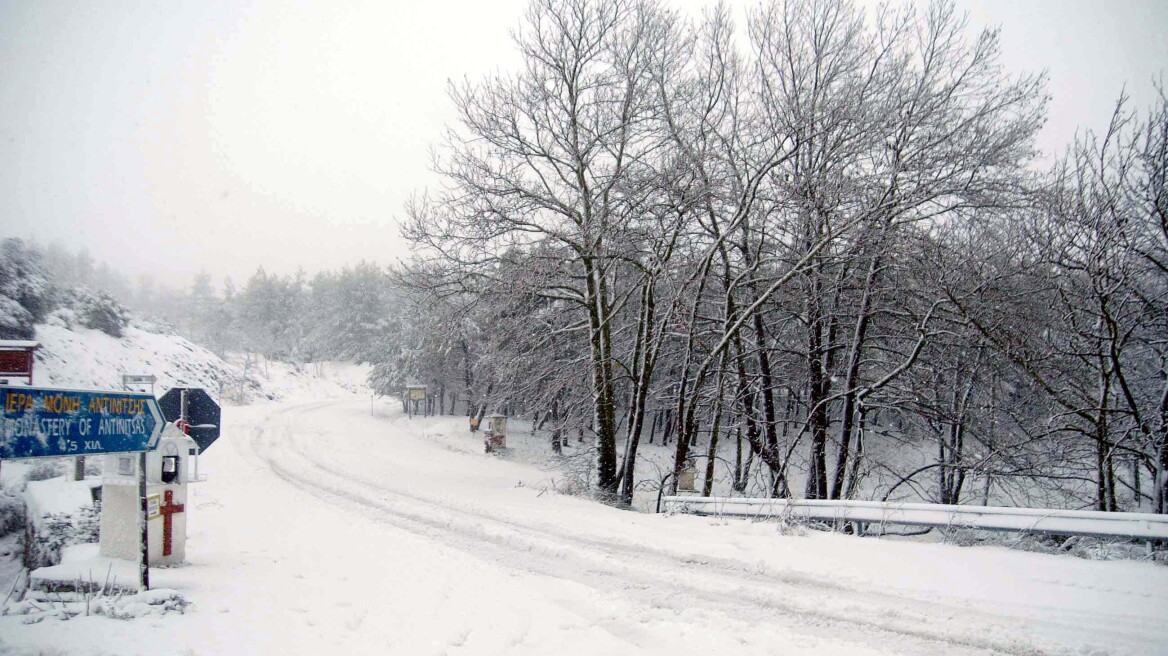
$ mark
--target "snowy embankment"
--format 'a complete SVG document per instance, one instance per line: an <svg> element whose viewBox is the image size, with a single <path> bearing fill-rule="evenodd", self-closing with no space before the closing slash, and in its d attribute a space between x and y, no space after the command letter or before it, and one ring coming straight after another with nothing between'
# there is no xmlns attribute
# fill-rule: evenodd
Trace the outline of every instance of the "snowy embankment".
<svg viewBox="0 0 1168 656"><path fill-rule="evenodd" d="M52 325L37 325L36 339L41 343L35 367L35 385L42 387L117 390L122 388L122 375L154 375L157 379L153 391L158 396L173 387L200 387L229 405L243 403L256 399L276 400L285 396L312 393L334 395L349 392L366 393L365 380L367 368L334 363L298 365L265 361L257 356L230 355L226 361L209 350L180 336L153 332L134 326L126 328L122 337L115 338L100 331L81 327L68 328Z"/></svg>
<svg viewBox="0 0 1168 656"><path fill-rule="evenodd" d="M155 586L177 590L190 605L184 612L128 622L101 617L75 617L60 631L56 619L29 626L12 617L0 617L0 645L13 653L144 654L150 653L255 654L811 654L1168 653L1168 568L1145 563L1092 561L994 549L870 540L832 534L786 534L778 525L627 512L554 492L554 471L481 453L481 435L468 434L464 418L404 418L393 401L371 405L369 397L312 395L308 398L224 409L227 432L200 464L210 480L191 487L187 565L152 572Z"/></svg>
<svg viewBox="0 0 1168 656"><path fill-rule="evenodd" d="M217 397L221 385L237 384L242 377L241 372L208 350L178 336L153 333L134 326L126 328L122 337L116 338L96 330L80 327L71 330L60 326L38 325L36 339L41 343L34 372L36 385L40 387L122 390L122 374L157 376L154 392L159 394L174 386L203 387Z"/></svg>

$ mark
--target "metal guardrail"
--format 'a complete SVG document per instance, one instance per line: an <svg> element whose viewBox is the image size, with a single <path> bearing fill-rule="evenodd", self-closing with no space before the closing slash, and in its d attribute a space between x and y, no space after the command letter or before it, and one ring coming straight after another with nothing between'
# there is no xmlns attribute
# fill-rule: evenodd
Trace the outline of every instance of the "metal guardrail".
<svg viewBox="0 0 1168 656"><path fill-rule="evenodd" d="M937 527L970 528L1048 534L1137 539L1144 540L1168 540L1168 515L1141 513L1062 510L1048 509L838 500L801 500L725 497L670 496L663 499L666 511L705 515L800 519L833 522L855 522Z"/></svg>

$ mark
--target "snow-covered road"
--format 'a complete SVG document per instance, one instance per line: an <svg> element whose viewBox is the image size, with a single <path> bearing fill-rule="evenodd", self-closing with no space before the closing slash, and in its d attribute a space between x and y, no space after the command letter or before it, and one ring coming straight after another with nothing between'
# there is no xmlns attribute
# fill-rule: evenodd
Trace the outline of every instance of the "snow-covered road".
<svg viewBox="0 0 1168 656"><path fill-rule="evenodd" d="M176 588L197 606L192 614L126 622L93 617L27 627L5 621L0 643L20 653L27 647L58 647L71 653L278 654L298 653L483 654L899 654L1168 653L1168 568L1141 563L1098 562L989 548L964 548L818 534L783 535L771 524L632 513L552 492L554 472L482 455L480 439L465 432L465 419L370 416L370 401L350 398L227 409L225 437L202 460L210 481L192 488L188 567L154 571L154 585Z"/></svg>

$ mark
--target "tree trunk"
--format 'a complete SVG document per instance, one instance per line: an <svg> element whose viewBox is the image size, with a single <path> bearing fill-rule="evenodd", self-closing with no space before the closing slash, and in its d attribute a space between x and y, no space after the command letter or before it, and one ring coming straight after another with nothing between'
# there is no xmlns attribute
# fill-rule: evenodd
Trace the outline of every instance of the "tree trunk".
<svg viewBox="0 0 1168 656"><path fill-rule="evenodd" d="M763 406L763 424L765 443L768 449L775 449L777 444L776 423L776 416L773 395L773 381L766 341L766 333L761 310L757 309L752 312L759 373L761 380L760 394ZM751 284L751 293L757 295L757 290Z"/></svg>
<svg viewBox="0 0 1168 656"><path fill-rule="evenodd" d="M755 452L753 449L748 449L747 457L742 469L738 491L741 492L745 492L749 479L752 466L754 462Z"/></svg>
<svg viewBox="0 0 1168 656"><path fill-rule="evenodd" d="M824 366L825 350L830 345L825 343L825 319L822 306L823 282L822 264L817 257L809 273L809 283L810 287L805 305L806 310L808 337L806 356L806 363L808 370L808 428L811 435L811 449L805 493L807 499L825 499L828 491L826 476L826 446L828 423L827 397L830 388L829 375Z"/></svg>
<svg viewBox="0 0 1168 656"><path fill-rule="evenodd" d="M858 429L856 439L855 451L850 472L849 473L845 496L848 499L856 499L858 488L861 476L861 469L864 455L865 443L865 407L861 405L857 422Z"/></svg>
<svg viewBox="0 0 1168 656"><path fill-rule="evenodd" d="M818 327L814 325L808 351L809 381L809 410L808 423L811 436L811 453L806 490L806 499L824 499L827 493L826 474L826 440L828 427L826 373L822 370L821 349L821 338Z"/></svg>
<svg viewBox="0 0 1168 656"><path fill-rule="evenodd" d="M563 453L562 444L562 428L559 420L558 411L559 397L561 393L557 393L552 399L552 404L549 413L552 424L551 437L551 444L553 453L559 455Z"/></svg>
<svg viewBox="0 0 1168 656"><path fill-rule="evenodd" d="M1154 481L1155 487L1155 500L1154 504L1155 512L1163 514L1168 512L1168 439L1161 435L1161 442L1157 462L1156 480Z"/></svg>
<svg viewBox="0 0 1168 656"><path fill-rule="evenodd" d="M1133 496L1133 503L1137 508L1142 502L1142 486L1140 464L1138 458L1132 458L1131 463L1132 488Z"/></svg>
<svg viewBox="0 0 1168 656"><path fill-rule="evenodd" d="M948 504L947 485L947 464L948 460L946 452L946 443L944 437L938 432L936 436L938 448L937 489L937 503L942 504Z"/></svg>
<svg viewBox="0 0 1168 656"><path fill-rule="evenodd" d="M635 483L635 466L638 447L642 432L645 412L654 363L651 345L653 341L653 325L655 318L654 282L649 278L642 290L642 310L633 359L634 383L633 403L630 411L631 415L621 476L620 499L623 504L631 504Z"/></svg>
<svg viewBox="0 0 1168 656"><path fill-rule="evenodd" d="M863 348L865 343L871 308L873 291L880 268L881 257L877 254L872 257L865 280L865 284L854 331L844 384L843 408L840 417L841 422L838 454L829 498L836 499L841 498L846 468L848 463L859 375Z"/></svg>
<svg viewBox="0 0 1168 656"><path fill-rule="evenodd" d="M1097 494L1097 508L1103 511L1114 510L1113 469L1110 462L1108 409L1110 402L1111 380L1108 365L1102 353L1104 347L1098 346L1098 372L1097 405L1098 413L1095 423Z"/></svg>
<svg viewBox="0 0 1168 656"><path fill-rule="evenodd" d="M709 445L707 450L705 479L703 483L702 497L707 497L711 495L714 480L716 459L722 415L722 387L720 374L717 394L713 411L713 420Z"/></svg>
<svg viewBox="0 0 1168 656"><path fill-rule="evenodd" d="M468 417L474 416L475 401L473 395L473 388L474 380L473 373L470 361L469 348L465 339L460 339L460 349L463 355L464 379L465 390L467 402L466 412Z"/></svg>
<svg viewBox="0 0 1168 656"><path fill-rule="evenodd" d="M1103 511L1108 510L1106 502L1106 467L1105 463L1106 455L1106 451L1103 439L1100 434L1102 432L1099 427L1102 423L1100 420L1097 424L1095 440L1096 444L1096 480L1097 494L1096 505L1098 510Z"/></svg>
<svg viewBox="0 0 1168 656"><path fill-rule="evenodd" d="M594 427L596 434L597 466L597 487L600 492L616 495L617 469L615 443L615 407L609 350L610 340L610 327L606 310L607 302L607 290L603 273L591 258L585 258L586 303L589 317L593 400Z"/></svg>
<svg viewBox="0 0 1168 656"><path fill-rule="evenodd" d="M743 462L742 453L742 432L740 426L736 431L735 442L736 446L735 453L735 457L734 478L732 488L735 491L741 492L744 488L744 482L745 478L743 474L742 466Z"/></svg>

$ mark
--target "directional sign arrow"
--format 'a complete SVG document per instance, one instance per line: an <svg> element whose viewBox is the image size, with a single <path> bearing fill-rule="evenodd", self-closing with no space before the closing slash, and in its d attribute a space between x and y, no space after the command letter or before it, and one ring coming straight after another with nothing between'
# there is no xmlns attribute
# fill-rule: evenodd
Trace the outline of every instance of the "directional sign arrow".
<svg viewBox="0 0 1168 656"><path fill-rule="evenodd" d="M161 412L160 406L157 400L151 395L145 395L148 400L147 406L154 422L154 427L149 437L146 450L153 450L157 445L166 423Z"/></svg>
<svg viewBox="0 0 1168 656"><path fill-rule="evenodd" d="M0 386L0 459L73 456L109 453L144 451L154 447L162 431L164 423L157 401L149 394L91 390L72 390Z"/></svg>

